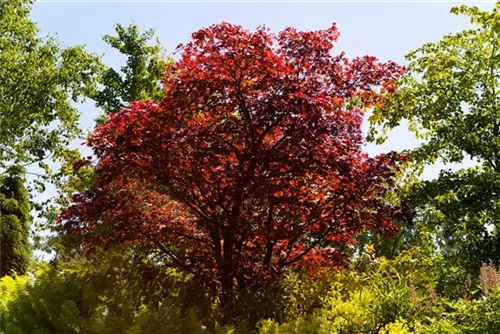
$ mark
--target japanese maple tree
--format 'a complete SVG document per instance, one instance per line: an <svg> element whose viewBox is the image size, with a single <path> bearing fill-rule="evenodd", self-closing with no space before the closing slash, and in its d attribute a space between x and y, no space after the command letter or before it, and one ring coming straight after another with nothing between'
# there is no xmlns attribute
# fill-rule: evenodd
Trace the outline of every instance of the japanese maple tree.
<svg viewBox="0 0 500 334"><path fill-rule="evenodd" d="M342 53L332 56L331 51L339 35L335 25L326 30L303 32L288 28L276 35L262 27L253 32L227 22L194 32L191 43L179 46L181 58L170 65L164 79L165 95L160 104L149 101L138 101L111 116L107 123L96 127L88 143L99 159L96 170L94 190L75 196L73 205L61 215L61 221L70 232L83 234L84 245L126 243L146 245L165 253L172 264L199 277L213 277L220 284L224 302L230 300L236 287L242 289L278 276L284 267L300 265L311 269L341 265L345 259L340 248L353 244L355 235L366 230L389 234L397 230L393 220L403 218L405 210L387 203L383 198L393 185L401 157L395 153L371 157L362 151L363 138L361 128L364 108L383 102L383 96L397 90L393 82L404 70L394 62L381 63L371 55L350 60Z"/></svg>

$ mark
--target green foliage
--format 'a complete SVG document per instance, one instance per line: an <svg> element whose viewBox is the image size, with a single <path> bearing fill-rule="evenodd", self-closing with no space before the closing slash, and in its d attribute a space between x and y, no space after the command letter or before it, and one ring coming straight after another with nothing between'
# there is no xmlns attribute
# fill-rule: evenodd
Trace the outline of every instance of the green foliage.
<svg viewBox="0 0 500 334"><path fill-rule="evenodd" d="M449 261L448 266L460 264L470 272L478 272L481 263L491 261L500 264L500 237L497 224L500 218L500 212L498 206L497 191L500 180L499 174L491 169L482 167L473 167L454 172L441 172L438 180L430 181L423 181L414 187L412 196L415 204L421 207L422 215L425 215L424 223L435 230L440 248Z"/></svg>
<svg viewBox="0 0 500 334"><path fill-rule="evenodd" d="M57 261L52 266L43 264L32 278L26 276L4 277L1 282L1 299L2 329L7 333L131 333L201 333L205 331L194 310L189 310L183 300L178 296L192 293L193 298L201 298L191 291L189 278L174 271L157 268L149 259L133 254L129 251L120 250L115 252L109 251L89 259L82 258L64 263ZM202 301L198 300L198 305L203 305Z"/></svg>
<svg viewBox="0 0 500 334"><path fill-rule="evenodd" d="M399 319L394 322L390 323L385 326L380 330L380 334L410 334L411 332L409 328L405 322L401 319Z"/></svg>
<svg viewBox="0 0 500 334"><path fill-rule="evenodd" d="M1 276L16 273L20 275L24 274L30 261L31 252L31 248L29 244L30 222L31 221L29 195L24 185L25 181L23 168L18 166L10 166L5 176L0 179L0 259L0 264Z"/></svg>
<svg viewBox="0 0 500 334"><path fill-rule="evenodd" d="M500 2L489 13L474 7L460 6L452 9L452 13L468 16L474 28L446 36L438 42L425 44L407 56L409 63L407 72L399 81L399 92L376 108L371 118L372 126L370 135L371 139L383 141L386 131L395 127L403 120L408 120L409 128L425 143L409 154L417 171L439 159L447 163L463 162L466 157L475 162L477 166L456 171L442 171L438 179L418 183L410 191L412 204L419 209L418 219L423 225L433 228L439 245L448 261L447 266L460 266L470 273L477 273L482 262L500 263L500 255L498 225L500 214L498 187L500 178L500 79Z"/></svg>
<svg viewBox="0 0 500 334"><path fill-rule="evenodd" d="M385 331L405 333L409 331L409 325L418 319L423 319L427 316L434 316L439 313L440 308L430 295L439 279L441 257L432 246L432 242L426 234L422 234L422 247L415 247L403 252L393 260L373 257L373 247L367 247L366 252L356 259L350 268L340 273L331 273L327 276L314 279L298 279L296 275L291 275L283 282L289 303L286 308L285 320L280 326L273 319L260 322L260 332L265 333L344 333L376 333Z"/></svg>
<svg viewBox="0 0 500 334"><path fill-rule="evenodd" d="M29 16L33 0L0 0L0 74L0 167L4 168L10 162L15 160L25 164L40 162L50 155L56 158L62 157L67 150L68 143L80 134L77 110L71 105L71 101L78 101L79 97L92 95L97 74L100 69L99 59L94 55L87 53L82 46L63 48L53 37L44 38L38 37L39 30Z"/></svg>
<svg viewBox="0 0 500 334"><path fill-rule="evenodd" d="M417 333L436 334L440 333L447 334L456 334L460 333L475 334L490 334L497 333L500 326L500 322L498 319L498 314L500 311L500 289L497 288L486 298L471 301L465 300L459 300L447 303L445 310L441 317L437 316L434 318L427 318L426 324L415 322L415 328Z"/></svg>
<svg viewBox="0 0 500 334"><path fill-rule="evenodd" d="M154 46L149 43L154 37L154 31L150 29L141 34L137 25L133 24L126 26L116 24L115 29L117 36L105 35L102 39L127 58L126 63L119 72L111 67L98 73L97 80L99 84L99 89L92 92L92 97L96 102L97 106L101 107L107 112L115 112L130 101L148 99L159 100L163 95L163 90L160 85L160 81L164 73L168 60L164 55L157 38ZM51 206L45 205L43 215L50 222L46 225L54 234L46 240L40 239L39 246L49 252L54 250L60 254L64 253L68 255L78 249L78 238L63 234L59 225L54 224L58 210L68 206L74 193L87 191L91 186L95 170L89 165L81 165L77 168L73 167L83 160L78 150L68 150L65 156L59 173L55 179L58 193ZM96 122L106 122L105 116L101 116Z"/></svg>
<svg viewBox="0 0 500 334"><path fill-rule="evenodd" d="M132 101L149 99L160 100L163 96L163 90L160 84L160 81L166 70L167 61L159 44L159 40L156 38L156 44L150 46L148 43L154 36L154 30L150 29L141 34L137 25L133 24L126 26L120 24L116 24L115 29L117 36L106 35L103 37L104 41L123 55L127 57L126 65L122 67L120 73L112 68L108 68L100 79L103 89L96 93L93 97L98 107L102 107L106 112L115 112L119 110L127 103Z"/></svg>
<svg viewBox="0 0 500 334"><path fill-rule="evenodd" d="M203 294L197 296L190 279L171 270L162 269L157 259L140 256L135 252L119 250L93 254L89 257L76 259L70 262L56 261L53 267L43 265L34 277L19 276L14 279L7 276L2 281L2 322L7 333L30 333L36 330L49 333L71 333L75 332L98 333L190 333L205 332L228 333L248 333L253 326L250 312L254 311L262 317L263 311L259 311L259 306L266 308L262 301L274 299L274 304L266 306L276 312L269 317L276 320L262 320L258 330L263 333L329 333L341 331L371 333L391 323L390 319L412 316L412 305L407 282L403 277L416 269L407 265L408 272L400 271L398 278L393 273L400 264L384 260L377 264L364 255L351 269L338 273L332 272L326 277L309 278L292 272L271 291L263 291L260 299L245 299L246 308L239 309L233 320L239 327L217 327L217 309L213 310L213 302L203 302ZM400 286L400 291L396 293L394 288L384 290L384 286ZM408 312L402 312L402 305L407 305ZM203 316L202 321L196 319L196 314ZM400 305L391 309L386 305Z"/></svg>
<svg viewBox="0 0 500 334"><path fill-rule="evenodd" d="M479 293L454 297L438 286L443 276L449 275L443 267L443 256L436 250L429 233L421 233L421 246L410 248L391 260L373 257L372 247L355 259L350 267L340 272L331 272L314 278L292 271L281 281L255 298L236 300L231 319L222 319L237 326L219 327L222 310L217 302L206 295L207 289L199 286L189 277L164 267L158 258L143 255L131 249L119 249L96 253L67 262L56 260L50 265L42 265L34 276L4 277L1 281L0 309L3 333L217 333L321 333L495 333L500 324L496 315L500 312L500 270L490 265L483 265L479 275L480 280L470 283L472 289L477 289Z"/></svg>
<svg viewBox="0 0 500 334"><path fill-rule="evenodd" d="M48 245L58 253L50 264L41 264L35 274L26 274L30 258L29 242L30 204L21 167L8 166L15 162L26 164L42 161L48 154L65 159L57 183L61 194L57 205L68 206L70 194L90 189L94 175L93 167L84 164L72 170L80 154L67 148L69 141L80 134L77 124L78 113L70 104L83 96L91 96L106 112L115 112L132 100L160 100L163 94L160 81L168 61L158 44L149 45L154 36L152 29L141 33L136 25L116 25L116 36L105 35L104 40L128 59L120 71L110 68L103 72L98 59L80 47L63 48L52 38L39 38L37 26L29 19L31 0L0 0L0 167L8 172L1 174L1 267L3 276L0 282L1 333L222 333L371 333L394 334L497 333L500 326L500 271L494 265L500 263L499 205L498 192L500 185L500 79L500 4L491 13L464 6L453 8L453 13L467 15L476 27L424 45L408 55L409 65L407 74L399 80L400 92L375 108L370 136L381 141L387 131L406 119L417 136L426 142L410 154L410 168L404 172L400 189L388 195L386 201L398 205L408 198L418 211L414 226L402 226L397 238L388 238L368 232L359 237L359 247L349 250L353 256L351 265L343 270L310 277L297 269L287 271L284 279L256 290L240 293L229 306L222 308L213 288L169 268L163 259L136 247L99 250L92 254L80 255L79 236L58 235ZM419 181L415 172L438 159L448 162L462 162L465 156L472 158L478 166L453 172L444 170L436 180Z"/></svg>
<svg viewBox="0 0 500 334"><path fill-rule="evenodd" d="M383 129L389 129L399 124L402 119L409 119L410 129L428 140L419 150L419 158L429 160L439 157L447 161L461 161L466 153L472 158L481 160L491 167L496 168L498 138L499 114L498 104L499 66L500 21L499 4L491 13L464 6L454 8L452 12L466 15L479 27L446 36L438 43L428 43L407 55L409 63L407 74L399 80L400 88L394 99L390 99L383 107L376 109L371 119L372 123L382 125ZM376 128L372 127L371 134L376 135Z"/></svg>
<svg viewBox="0 0 500 334"><path fill-rule="evenodd" d="M415 247L404 252L393 260L379 259L371 259L369 254L362 255L351 268L339 273L331 273L326 277L311 279L290 275L282 284L288 287L285 294L288 302L284 320L268 319L261 320L258 326L259 333L391 333L497 333L499 326L497 314L500 310L500 271L492 266L483 266L481 273L481 284L489 283L489 294L477 299L448 298L445 291L440 292L435 289L442 275L442 256L434 250Z"/></svg>

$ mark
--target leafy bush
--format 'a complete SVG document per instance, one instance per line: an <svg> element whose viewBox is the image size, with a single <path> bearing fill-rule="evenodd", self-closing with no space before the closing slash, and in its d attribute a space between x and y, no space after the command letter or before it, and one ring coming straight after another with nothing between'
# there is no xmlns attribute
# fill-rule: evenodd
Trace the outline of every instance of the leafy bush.
<svg viewBox="0 0 500 334"><path fill-rule="evenodd" d="M0 281L1 293L0 307L3 333L131 333L225 333L242 334L258 332L262 334L325 333L376 333L389 334L418 333L433 334L472 333L497 333L500 323L497 316L500 312L500 272L494 265L483 264L477 280L462 281L462 285L471 292L457 299L454 292L439 288L438 284L449 271L442 266L444 259L433 247L432 241L423 234L420 246L408 249L393 259L375 258L370 247L355 259L350 267L342 271L334 271L314 277L295 271L289 271L280 282L247 294L242 294L235 300L231 310L223 309L207 288L201 287L189 276L164 267L159 259L132 251L132 249L102 252L64 262L42 265L34 275L12 277L6 276ZM233 324L222 327L220 323Z"/></svg>
<svg viewBox="0 0 500 334"><path fill-rule="evenodd" d="M173 270L159 271L143 262L134 264L128 257L130 253L107 252L100 257L99 265L85 259L76 260L57 266L41 265L39 270L32 276L5 277L0 281L1 293L2 333L65 333L193 333L205 331L194 310L185 309L187 303L181 303L178 298L181 290L190 288L189 279ZM204 305L200 299L198 305ZM148 269L155 271L148 274Z"/></svg>

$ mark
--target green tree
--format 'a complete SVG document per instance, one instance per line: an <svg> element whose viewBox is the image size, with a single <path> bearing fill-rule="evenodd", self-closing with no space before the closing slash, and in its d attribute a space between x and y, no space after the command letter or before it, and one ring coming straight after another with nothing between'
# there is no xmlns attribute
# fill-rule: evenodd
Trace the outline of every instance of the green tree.
<svg viewBox="0 0 500 334"><path fill-rule="evenodd" d="M373 140L384 141L386 131L399 125L402 120L408 120L409 127L424 143L411 153L415 167L420 168L439 159L446 163L460 163L467 157L476 162L476 166L455 171L443 171L437 179L418 183L411 189L413 205L419 207L420 219L436 228L441 248L449 259L455 259L475 273L482 262L493 261L500 264L500 194L498 190L500 183L500 85L500 3L490 12L482 11L476 7L461 6L452 8L452 13L469 16L474 28L448 35L438 42L425 44L407 56L409 62L407 74L398 81L400 88L396 95L376 108L371 118L373 126L370 135Z"/></svg>
<svg viewBox="0 0 500 334"><path fill-rule="evenodd" d="M30 212L26 190L22 183L26 181L20 173L22 168L36 163L45 170L44 179L50 176L57 178L50 170L47 160L50 156L54 161L64 159L76 154L68 148L70 141L80 136L81 132L78 123L79 114L73 103L93 94L98 73L103 69L98 57L85 51L82 46L65 47L52 37L40 37L40 32L36 24L29 18L34 0L0 0L0 178L6 177L2 186L2 272L6 274L13 270L19 273L25 272L29 250L28 244ZM42 180L37 179L37 184L43 186Z"/></svg>
<svg viewBox="0 0 500 334"><path fill-rule="evenodd" d="M121 107L134 100L143 100L147 99L160 100L163 95L163 90L160 82L165 72L166 66L170 59L165 56L152 28L142 32L136 24L127 25L115 24L116 36L106 35L102 39L126 57L126 62L119 71L109 68L99 74L98 81L100 85L100 89L94 92L92 98L96 101L96 105L106 112L118 112ZM64 164L65 176L57 182L59 194L57 201L58 207L64 207L69 205L72 195L76 192L83 192L90 187L93 175L93 168L88 165L74 168L74 162L81 157L77 154L68 158ZM49 247L54 247L58 249L57 253L63 257L63 253L68 252L72 253L78 246L78 239L73 236L64 235L60 233L56 238L52 238ZM105 116L99 118L96 122L106 122ZM51 210L52 220L55 220L55 210ZM58 226L53 226L57 232L61 230ZM154 39L156 44L149 44Z"/></svg>
<svg viewBox="0 0 500 334"><path fill-rule="evenodd" d="M78 101L80 97L92 95L96 78L101 66L97 56L87 53L82 46L64 48L52 37L42 38L36 25L29 17L33 0L0 0L0 168L4 169L15 160L25 165L42 161L49 156L60 158L67 152L69 142L80 134L78 123L79 114L71 102Z"/></svg>
<svg viewBox="0 0 500 334"><path fill-rule="evenodd" d="M154 29L148 29L142 34L137 25L133 24L126 26L120 24L116 24L115 29L117 36L105 35L103 40L127 58L126 64L118 71L109 67L100 79L103 88L93 97L98 107L102 107L107 112L115 112L131 101L148 99L159 100L163 97L163 90L160 84L160 81L165 72L166 66L168 59L164 56L157 37L155 45L150 45L150 41L154 38Z"/></svg>
<svg viewBox="0 0 500 334"><path fill-rule="evenodd" d="M25 273L29 263L31 252L28 237L29 239L30 208L29 196L25 187L24 170L18 166L11 166L8 170L7 174L0 182L0 251L0 266L1 276L5 276L14 272L20 275Z"/></svg>

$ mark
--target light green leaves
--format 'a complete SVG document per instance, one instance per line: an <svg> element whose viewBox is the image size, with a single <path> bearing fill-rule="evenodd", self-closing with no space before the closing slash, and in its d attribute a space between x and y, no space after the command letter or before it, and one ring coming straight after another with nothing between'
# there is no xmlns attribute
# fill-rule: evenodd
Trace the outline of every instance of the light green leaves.
<svg viewBox="0 0 500 334"><path fill-rule="evenodd" d="M409 120L409 129L425 142L408 155L419 169L440 159L446 163L460 163L469 158L477 163L477 167L453 172L442 172L436 180L418 183L411 189L413 205L420 209L417 219L434 228L442 250L450 261L458 261L474 272L483 262L500 261L499 235L498 229L500 218L498 186L500 181L500 2L490 13L474 7L460 6L452 9L453 13L468 16L474 28L446 36L438 42L426 44L407 55L409 63L407 72L398 82L400 88L397 94L375 110L372 117L371 139L382 141L384 133L400 124L401 120Z"/></svg>
<svg viewBox="0 0 500 334"><path fill-rule="evenodd" d="M41 161L50 156L57 158L62 157L70 141L80 135L78 124L79 114L71 102L76 102L81 98L92 94L96 80L96 75L102 68L97 56L87 53L82 46L64 48L53 38L40 38L38 29L29 17L32 1L22 0L0 0L0 167L4 168L13 161L28 164Z"/></svg>
<svg viewBox="0 0 500 334"><path fill-rule="evenodd" d="M103 89L98 92L92 97L97 101L97 106L101 107L108 112L116 112L127 103L132 101L149 99L160 100L163 96L163 90L159 82L166 71L167 60L157 38L155 45L150 45L150 40L154 39L154 30L150 29L141 34L137 25L133 24L126 26L118 24L114 27L118 36L104 35L103 40L127 58L126 64L122 66L120 72L112 68L108 68L100 79Z"/></svg>
<svg viewBox="0 0 500 334"><path fill-rule="evenodd" d="M477 28L446 36L439 42L426 44L408 55L409 64L407 73L399 82L400 89L397 95L383 106L376 109L371 119L373 126L370 133L372 140L382 132L395 127L404 119L409 120L411 130L427 142L420 147L418 159L422 161L433 161L438 157L447 162L459 162L466 156L485 163L494 168L500 168L499 161L500 108L498 95L500 82L500 35L498 29L500 19L497 13L498 7L491 13L483 12L476 8L459 7L454 12L469 15Z"/></svg>

